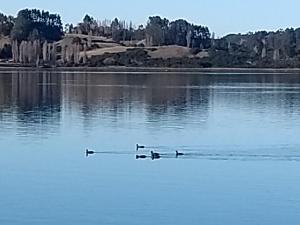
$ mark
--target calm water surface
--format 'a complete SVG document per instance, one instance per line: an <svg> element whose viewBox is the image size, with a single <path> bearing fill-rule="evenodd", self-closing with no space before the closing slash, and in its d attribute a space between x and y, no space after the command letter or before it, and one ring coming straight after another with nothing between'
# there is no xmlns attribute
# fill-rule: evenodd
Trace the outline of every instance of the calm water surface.
<svg viewBox="0 0 300 225"><path fill-rule="evenodd" d="M192 224L219 225L299 225L300 218L300 74L172 74L116 74L25 72L0 72L0 225L60 225L104 224L123 225L151 225L155 224L172 225ZM135 160L135 143L153 147L140 152L147 155L152 148L163 155L161 160ZM85 148L93 149L99 153L85 158ZM175 150L185 152L184 156L176 159Z"/></svg>

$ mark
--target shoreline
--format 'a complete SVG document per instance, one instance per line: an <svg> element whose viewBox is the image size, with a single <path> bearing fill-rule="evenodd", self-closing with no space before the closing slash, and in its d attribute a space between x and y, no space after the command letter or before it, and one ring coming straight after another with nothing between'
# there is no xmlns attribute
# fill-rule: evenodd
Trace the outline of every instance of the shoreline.
<svg viewBox="0 0 300 225"><path fill-rule="evenodd" d="M300 68L239 68L230 68L226 67L222 68L221 67L205 68L177 68L155 67L126 67L120 66L98 67L62 67L42 68L21 66L5 65L6 66L0 65L0 72L7 71L41 71L72 72L84 72L107 73L145 73L149 74L154 73L243 73L271 73L269 74L280 73L284 74L287 73L300 73Z"/></svg>

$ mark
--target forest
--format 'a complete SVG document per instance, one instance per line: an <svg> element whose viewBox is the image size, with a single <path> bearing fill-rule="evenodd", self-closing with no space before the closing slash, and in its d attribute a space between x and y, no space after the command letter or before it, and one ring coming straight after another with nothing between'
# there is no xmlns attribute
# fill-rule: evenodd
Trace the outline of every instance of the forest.
<svg viewBox="0 0 300 225"><path fill-rule="evenodd" d="M289 28L272 32L260 31L244 34L232 34L216 39L207 26L193 24L183 19L173 21L157 16L150 16L146 25L138 25L116 18L112 20L97 20L86 14L78 24L63 24L60 15L35 9L25 9L18 12L17 17L6 15L0 13L0 60L31 65L52 64L58 66L103 66L107 65L126 66L153 66L176 67L300 67L300 29ZM161 55L157 54L153 57L155 51L160 52L167 48L170 52L174 48L188 53L166 56L167 52ZM115 52L117 48L122 50Z"/></svg>

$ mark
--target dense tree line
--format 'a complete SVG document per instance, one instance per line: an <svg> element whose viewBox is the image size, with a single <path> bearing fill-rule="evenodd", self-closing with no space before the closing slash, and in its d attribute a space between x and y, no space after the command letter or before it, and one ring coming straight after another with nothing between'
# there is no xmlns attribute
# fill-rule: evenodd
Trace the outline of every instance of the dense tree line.
<svg viewBox="0 0 300 225"><path fill-rule="evenodd" d="M169 45L174 45L185 46L191 48L209 48L211 43L211 35L209 30L207 27L195 25L191 24L185 20L181 19L174 21L170 22L169 20L165 18L163 19L158 16L150 17L147 25L146 30L147 44L152 46Z"/></svg>
<svg viewBox="0 0 300 225"><path fill-rule="evenodd" d="M101 21L97 21L92 17L87 14L77 26L70 24L66 24L65 29L65 33L76 33L88 35L88 34L110 38L117 42L138 40L137 41L146 39L146 44L151 46L168 45L176 45L185 46L193 48L206 48L210 47L210 33L208 28L191 24L184 20L169 21L168 19L156 16L154 17L150 17L146 27L142 25L135 28L131 22L128 23L117 18L111 21L107 20ZM39 40L56 41L62 38L63 32L62 22L60 16L55 14L51 14L48 12L35 9L24 9L19 12L16 18L10 17L0 14L0 34L5 36L10 35L13 40L23 41L24 40Z"/></svg>
<svg viewBox="0 0 300 225"><path fill-rule="evenodd" d="M86 15L81 23L79 23L76 27L68 24L65 30L70 33L92 34L98 36L110 38L117 42L125 41L142 40L146 39L146 44L150 46L173 45L178 45L193 48L209 48L211 43L211 35L209 29L206 27L192 24L182 19L170 22L168 19L159 17L159 16L150 17L146 27L142 25L135 29L131 22L128 23L117 18L111 21L106 20L104 21L96 21L93 17Z"/></svg>
<svg viewBox="0 0 300 225"><path fill-rule="evenodd" d="M60 16L56 14L51 14L46 11L42 11L35 9L30 10L26 9L20 11L17 16L14 26L11 32L11 36L13 40L23 41L24 40L40 40L55 41L60 40L63 34L62 22Z"/></svg>
<svg viewBox="0 0 300 225"><path fill-rule="evenodd" d="M292 67L296 67L300 66L300 28L298 29L289 28L285 30L279 30L275 32L271 32L261 31L253 33L243 34L234 34L228 35L220 39L214 40L211 50L210 48L211 54L214 58L216 63L220 66L228 65L231 66L242 66L263 67L267 66L272 67L283 67L287 66Z"/></svg>

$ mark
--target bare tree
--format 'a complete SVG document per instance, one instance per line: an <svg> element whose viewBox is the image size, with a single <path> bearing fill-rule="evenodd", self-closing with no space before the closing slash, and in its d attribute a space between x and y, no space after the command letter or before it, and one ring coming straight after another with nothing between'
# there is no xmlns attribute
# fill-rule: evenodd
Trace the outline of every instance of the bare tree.
<svg viewBox="0 0 300 225"><path fill-rule="evenodd" d="M53 65L56 65L56 47L55 43L52 43L51 59Z"/></svg>
<svg viewBox="0 0 300 225"><path fill-rule="evenodd" d="M25 62L23 60L23 48L24 42L22 41L19 47L19 52L20 50L19 55L19 62L21 63Z"/></svg>
<svg viewBox="0 0 300 225"><path fill-rule="evenodd" d="M83 64L86 64L87 60L87 46L88 45L84 44L84 48L83 59Z"/></svg>
<svg viewBox="0 0 300 225"><path fill-rule="evenodd" d="M279 49L275 49L273 53L273 59L274 61L278 61L280 58L280 53Z"/></svg>
<svg viewBox="0 0 300 225"><path fill-rule="evenodd" d="M48 44L46 40L43 44L43 61L46 62L47 60L47 56Z"/></svg>
<svg viewBox="0 0 300 225"><path fill-rule="evenodd" d="M92 44L92 31L90 31L88 35L88 39L87 42L88 48L91 48Z"/></svg>
<svg viewBox="0 0 300 225"><path fill-rule="evenodd" d="M28 63L32 64L31 63L33 62L34 54L33 44L30 40L28 43L27 41L27 53Z"/></svg>
<svg viewBox="0 0 300 225"><path fill-rule="evenodd" d="M19 62L19 47L18 42L17 40L13 40L12 43L12 50L13 60L15 63Z"/></svg>
<svg viewBox="0 0 300 225"><path fill-rule="evenodd" d="M186 37L187 41L187 47L190 48L191 47L192 37L192 32L190 29L187 33Z"/></svg>
<svg viewBox="0 0 300 225"><path fill-rule="evenodd" d="M61 49L61 59L63 64L65 64L66 54L66 45L63 43L62 42Z"/></svg>

